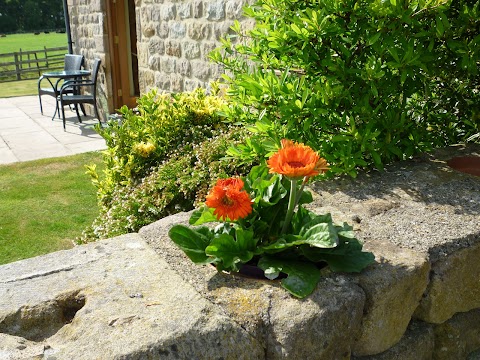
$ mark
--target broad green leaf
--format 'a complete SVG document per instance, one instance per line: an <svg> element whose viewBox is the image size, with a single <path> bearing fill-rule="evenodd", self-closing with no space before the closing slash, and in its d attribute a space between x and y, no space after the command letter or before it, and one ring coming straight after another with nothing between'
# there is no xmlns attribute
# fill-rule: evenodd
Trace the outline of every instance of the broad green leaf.
<svg viewBox="0 0 480 360"><path fill-rule="evenodd" d="M332 271L343 272L360 272L367 266L375 262L375 257L371 252L362 252L362 244L356 239L341 237L340 243L336 248L328 249L324 249L309 247L301 247L301 253L312 262L326 262Z"/></svg>
<svg viewBox="0 0 480 360"><path fill-rule="evenodd" d="M368 41L369 45L372 45L376 43L380 37L382 33L381 32L377 32L376 34L371 37L370 37Z"/></svg>
<svg viewBox="0 0 480 360"><path fill-rule="evenodd" d="M259 262L258 265L265 273L272 277L282 272L288 274L287 278L281 280L281 285L293 295L299 298L303 298L311 294L315 289L321 277L320 271L318 269L314 264L282 259L275 259L271 257L262 257Z"/></svg>
<svg viewBox="0 0 480 360"><path fill-rule="evenodd" d="M189 220L189 224L192 225L199 225L210 222L218 222L217 216L213 215L214 209L208 208L207 206L203 206L197 210L193 211L193 212Z"/></svg>
<svg viewBox="0 0 480 360"><path fill-rule="evenodd" d="M213 239L207 247L206 246L205 252L207 255L215 257L221 260L225 269L232 271L237 270L236 264L240 262L245 263L252 259L254 253L247 248L245 248L245 242L241 243L237 242L231 235L225 234L221 234Z"/></svg>
<svg viewBox="0 0 480 360"><path fill-rule="evenodd" d="M185 252L188 257L195 263L201 264L205 263L209 263L213 261L213 259L206 255L205 250L210 243L210 240L205 231L200 232L183 225L174 225L169 231L169 236L176 245Z"/></svg>
<svg viewBox="0 0 480 360"><path fill-rule="evenodd" d="M300 232L300 236L304 239L305 243L315 247L326 248L332 248L337 246L339 240L337 232L334 225L331 223L319 223L312 226L307 225L302 228Z"/></svg>
<svg viewBox="0 0 480 360"><path fill-rule="evenodd" d="M252 230L245 230L241 228L236 228L235 230L236 240L240 249L245 249L254 252L256 251L257 239L254 238L254 234Z"/></svg>

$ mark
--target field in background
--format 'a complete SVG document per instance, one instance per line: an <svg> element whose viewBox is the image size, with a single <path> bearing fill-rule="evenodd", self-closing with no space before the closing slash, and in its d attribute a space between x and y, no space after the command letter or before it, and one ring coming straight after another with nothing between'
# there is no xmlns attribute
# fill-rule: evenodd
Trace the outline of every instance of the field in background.
<svg viewBox="0 0 480 360"><path fill-rule="evenodd" d="M84 166L93 164L102 167L101 152L92 152L65 157L24 162L7 165L0 165L0 191L1 195L0 208L0 265L18 260L72 247L74 239L80 236L83 230L89 225L98 214L96 195L96 189L92 184Z"/></svg>
<svg viewBox="0 0 480 360"><path fill-rule="evenodd" d="M50 48L55 47L67 46L67 38L66 34L54 33L34 35L33 33L28 33L24 34L16 34L8 35L5 37L0 37L0 53L7 53L21 51L19 50L25 51L42 49L44 47Z"/></svg>
<svg viewBox="0 0 480 360"><path fill-rule="evenodd" d="M26 34L18 34L8 35L5 37L0 37L0 54L22 51L40 50L44 47L48 48L66 46L67 44L67 38L66 34L52 33L47 34L43 33L36 35L32 33L28 33ZM24 80L18 81L0 82L0 98L5 97L32 95L37 95L37 79L32 80ZM6 59L2 59L1 61L6 61ZM32 77L36 77L34 73ZM11 61L14 61L13 56Z"/></svg>

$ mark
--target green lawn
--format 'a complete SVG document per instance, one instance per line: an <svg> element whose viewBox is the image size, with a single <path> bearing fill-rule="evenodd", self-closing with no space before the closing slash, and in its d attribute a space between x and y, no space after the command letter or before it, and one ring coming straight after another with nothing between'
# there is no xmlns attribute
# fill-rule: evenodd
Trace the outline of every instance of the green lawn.
<svg viewBox="0 0 480 360"><path fill-rule="evenodd" d="M8 53L21 51L38 50L43 49L45 47L49 48L67 46L67 38L66 34L49 33L49 34L40 33L39 35L35 35L32 33L28 33L24 34L16 34L8 35L5 37L0 37L0 45L1 53Z"/></svg>
<svg viewBox="0 0 480 360"><path fill-rule="evenodd" d="M72 247L74 239L80 236L84 228L91 223L98 213L96 201L96 190L85 173L85 164L101 164L101 154L97 152L92 152L66 157L40 160L4 165L0 165L0 265L18 260Z"/></svg>

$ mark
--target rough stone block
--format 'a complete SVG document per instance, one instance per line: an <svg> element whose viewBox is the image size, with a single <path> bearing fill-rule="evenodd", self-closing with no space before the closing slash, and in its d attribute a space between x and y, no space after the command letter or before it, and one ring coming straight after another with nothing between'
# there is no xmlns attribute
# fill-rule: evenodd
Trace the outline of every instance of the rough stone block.
<svg viewBox="0 0 480 360"><path fill-rule="evenodd" d="M210 64L204 61L194 60L191 62L192 68L192 76L200 80L207 81L210 77Z"/></svg>
<svg viewBox="0 0 480 360"><path fill-rule="evenodd" d="M239 19L242 17L243 13L243 6L245 5L243 1L238 1L230 0L226 2L225 7L226 18L230 19L231 20Z"/></svg>
<svg viewBox="0 0 480 360"><path fill-rule="evenodd" d="M169 36L169 31L170 29L167 22L160 22L157 27L157 33L159 37L163 39L167 39Z"/></svg>
<svg viewBox="0 0 480 360"><path fill-rule="evenodd" d="M192 7L190 2L185 2L187 3L182 3L178 4L177 8L178 16L182 19L186 19L192 17Z"/></svg>
<svg viewBox="0 0 480 360"><path fill-rule="evenodd" d="M161 67L162 71L168 74L173 73L175 72L176 64L177 60L175 58L167 57L163 57L160 59Z"/></svg>
<svg viewBox="0 0 480 360"><path fill-rule="evenodd" d="M213 28L213 33L215 40L219 40L227 35L229 35L233 34L233 30L231 30L231 26L233 25L233 21L227 20L229 21L220 22L215 24Z"/></svg>
<svg viewBox="0 0 480 360"><path fill-rule="evenodd" d="M436 348L433 356L437 360L464 359L471 353L480 349L480 309L476 309L468 312L457 314L447 321L434 327Z"/></svg>
<svg viewBox="0 0 480 360"><path fill-rule="evenodd" d="M420 322L412 322L409 326L406 332L399 342L396 345L384 352L376 355L357 357L352 357L352 360L427 360L431 360L432 358L435 345L435 338L433 328L431 325Z"/></svg>
<svg viewBox="0 0 480 360"><path fill-rule="evenodd" d="M179 22L175 21L169 23L170 31L170 37L173 39L177 39L184 38L186 34L186 26L183 22Z"/></svg>
<svg viewBox="0 0 480 360"><path fill-rule="evenodd" d="M152 25L147 25L142 29L142 33L144 37L149 38L155 35L155 27Z"/></svg>
<svg viewBox="0 0 480 360"><path fill-rule="evenodd" d="M188 26L188 35L191 39L196 40L200 40L205 39L209 37L211 32L211 25L209 24L200 23L194 22L195 23L190 23Z"/></svg>
<svg viewBox="0 0 480 360"><path fill-rule="evenodd" d="M205 5L205 12L206 12L205 16L207 20L214 21L219 21L224 19L225 17L225 2L222 0L218 0L216 1L206 2Z"/></svg>
<svg viewBox="0 0 480 360"><path fill-rule="evenodd" d="M149 247L136 233L11 264L0 266L0 354L5 358L25 358L31 356L56 359L171 358L192 359L237 358L240 353L244 359L264 359L263 346L243 329L202 297L184 281L159 257Z"/></svg>
<svg viewBox="0 0 480 360"><path fill-rule="evenodd" d="M107 52L108 45L107 47L108 41L106 35L96 35L95 37L94 35L95 46L95 50L98 52L103 53Z"/></svg>
<svg viewBox="0 0 480 360"><path fill-rule="evenodd" d="M365 250L372 251L376 258L376 264L369 267L357 275L352 275L366 294L366 301L360 336L353 349L354 354L358 356L371 355L383 352L398 342L403 335L411 319L412 315L417 307L428 284L430 265L425 256L406 249L401 249L387 242L372 242L365 243Z"/></svg>
<svg viewBox="0 0 480 360"><path fill-rule="evenodd" d="M449 319L457 312L464 312L480 307L480 267L478 264L480 257L480 242L467 248L462 249L446 256L442 259L435 262L432 266L432 271L430 283L419 307L415 314L416 317L430 323L441 323Z"/></svg>
<svg viewBox="0 0 480 360"><path fill-rule="evenodd" d="M170 75L170 80L171 84L170 91L176 93L181 92L184 90L183 85L183 78L181 75L174 73Z"/></svg>
<svg viewBox="0 0 480 360"><path fill-rule="evenodd" d="M175 4L169 3L167 4L165 4L161 5L160 10L160 20L163 21L167 21L175 19L176 15L176 8Z"/></svg>
<svg viewBox="0 0 480 360"><path fill-rule="evenodd" d="M167 236L169 228L175 224L188 222L189 213L181 213L161 220L141 229L139 233L181 276L207 299L221 308L230 317L263 345L268 359L307 359L311 358L328 360L349 358L354 340L359 331L365 297L362 290L355 284L340 277L323 279L314 294L302 300L294 298L281 288L278 281L259 280L219 273L211 266L199 266L192 263L173 243Z"/></svg>
<svg viewBox="0 0 480 360"><path fill-rule="evenodd" d="M190 61L186 59L179 59L176 64L176 73L177 73L183 76L190 76L191 70Z"/></svg>
<svg viewBox="0 0 480 360"><path fill-rule="evenodd" d="M205 41L201 43L201 53L202 53L204 58L208 58L208 55L219 46L217 43L213 42L207 42Z"/></svg>
<svg viewBox="0 0 480 360"><path fill-rule="evenodd" d="M159 72L155 73L155 79L154 83L157 88L161 90L168 91L170 91L171 86L169 73L167 74L162 72Z"/></svg>
<svg viewBox="0 0 480 360"><path fill-rule="evenodd" d="M150 38L148 42L148 54L151 55L163 55L165 52L165 47L164 40L160 38L155 36L155 37Z"/></svg>
<svg viewBox="0 0 480 360"><path fill-rule="evenodd" d="M201 52L199 43L190 41L184 41L182 44L184 57L187 59L193 59L200 58Z"/></svg>
<svg viewBox="0 0 480 360"><path fill-rule="evenodd" d="M165 42L165 54L171 56L180 58L182 54L181 46L181 43L178 41L167 39Z"/></svg>
<svg viewBox="0 0 480 360"><path fill-rule="evenodd" d="M150 56L148 49L149 48L147 43L137 43L138 57L138 59L139 69L147 66L148 62L149 54Z"/></svg>
<svg viewBox="0 0 480 360"><path fill-rule="evenodd" d="M194 18L202 18L203 16L203 8L204 6L203 1L197 0L192 1L193 13Z"/></svg>
<svg viewBox="0 0 480 360"><path fill-rule="evenodd" d="M149 57L148 63L148 67L152 70L156 71L160 71L162 69L161 64L161 56L159 55L153 55Z"/></svg>

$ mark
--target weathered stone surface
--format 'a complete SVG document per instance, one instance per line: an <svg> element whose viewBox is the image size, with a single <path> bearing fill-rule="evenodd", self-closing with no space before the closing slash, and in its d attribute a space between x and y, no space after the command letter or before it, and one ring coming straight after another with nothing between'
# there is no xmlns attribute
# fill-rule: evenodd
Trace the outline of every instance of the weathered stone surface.
<svg viewBox="0 0 480 360"><path fill-rule="evenodd" d="M445 257L445 259L436 261L432 266L432 272L430 282L425 296L415 314L416 317L430 323L441 323L449 319L457 312L465 312L476 308L480 308L480 268L479 264L480 254L480 242L468 248L461 249L458 251Z"/></svg>
<svg viewBox="0 0 480 360"><path fill-rule="evenodd" d="M192 60L191 64L192 68L192 74L195 78L206 81L209 78L211 66L206 64L202 61L196 60Z"/></svg>
<svg viewBox="0 0 480 360"><path fill-rule="evenodd" d="M314 294L302 300L294 298L281 288L278 281L259 280L219 273L211 266L199 266L192 263L169 239L167 233L170 227L178 223L188 224L189 213L182 213L161 220L141 229L139 233L178 273L206 298L223 309L225 313L244 328L266 348L267 359L349 359L355 336L359 332L365 298L361 289L352 282L341 276L327 277L320 282Z"/></svg>
<svg viewBox="0 0 480 360"><path fill-rule="evenodd" d="M471 353L467 356L466 360L480 360L480 349L477 350Z"/></svg>
<svg viewBox="0 0 480 360"><path fill-rule="evenodd" d="M397 344L384 352L376 355L357 357L352 357L352 360L432 360L433 352L435 345L435 338L433 328L431 325L420 322L412 322L409 326L405 334Z"/></svg>
<svg viewBox="0 0 480 360"><path fill-rule="evenodd" d="M435 327L435 342L436 346L434 354L434 358L437 360L464 359L471 353L480 349L480 309L476 309L471 311L457 314L447 321Z"/></svg>
<svg viewBox="0 0 480 360"><path fill-rule="evenodd" d="M261 359L265 357L263 347L241 327L219 311L187 284L160 258L149 247L136 233L7 265L0 267L0 354L5 357L25 358L32 354L54 359L105 359L122 358L203 359L228 358Z"/></svg>
<svg viewBox="0 0 480 360"><path fill-rule="evenodd" d="M225 18L225 5L224 1L220 0L215 1L205 2L205 19L213 21L217 21L221 20Z"/></svg>
<svg viewBox="0 0 480 360"><path fill-rule="evenodd" d="M185 41L183 44L183 53L186 59L194 59L199 58L201 54L200 50L200 46L199 43L191 41Z"/></svg>
<svg viewBox="0 0 480 360"><path fill-rule="evenodd" d="M411 319L412 315L417 307L427 286L430 266L425 257L407 249L399 248L387 242L372 241L365 244L365 250L372 251L375 255L377 264L369 267L358 275L352 275L366 294L366 301L360 336L353 349L354 354L358 356L381 353L397 343L403 335Z"/></svg>
<svg viewBox="0 0 480 360"><path fill-rule="evenodd" d="M456 313L480 307L480 270L477 260L480 254L480 178L455 171L447 166L448 159L458 156L480 156L480 145L441 149L432 154L420 156L412 161L393 164L381 173L362 174L354 181L347 179L331 182L316 183L312 185L317 194L315 204L317 210L331 211L335 219L352 223L360 239L364 240L366 245L375 240L388 241L400 248L410 249L417 253L425 255L431 264L430 282L420 306L415 313L416 317L425 321L435 323L444 322Z"/></svg>
<svg viewBox="0 0 480 360"><path fill-rule="evenodd" d="M186 33L187 30L186 25L184 22L174 21L175 22L170 22L169 26L170 28L170 37L174 39L181 39L185 37Z"/></svg>

